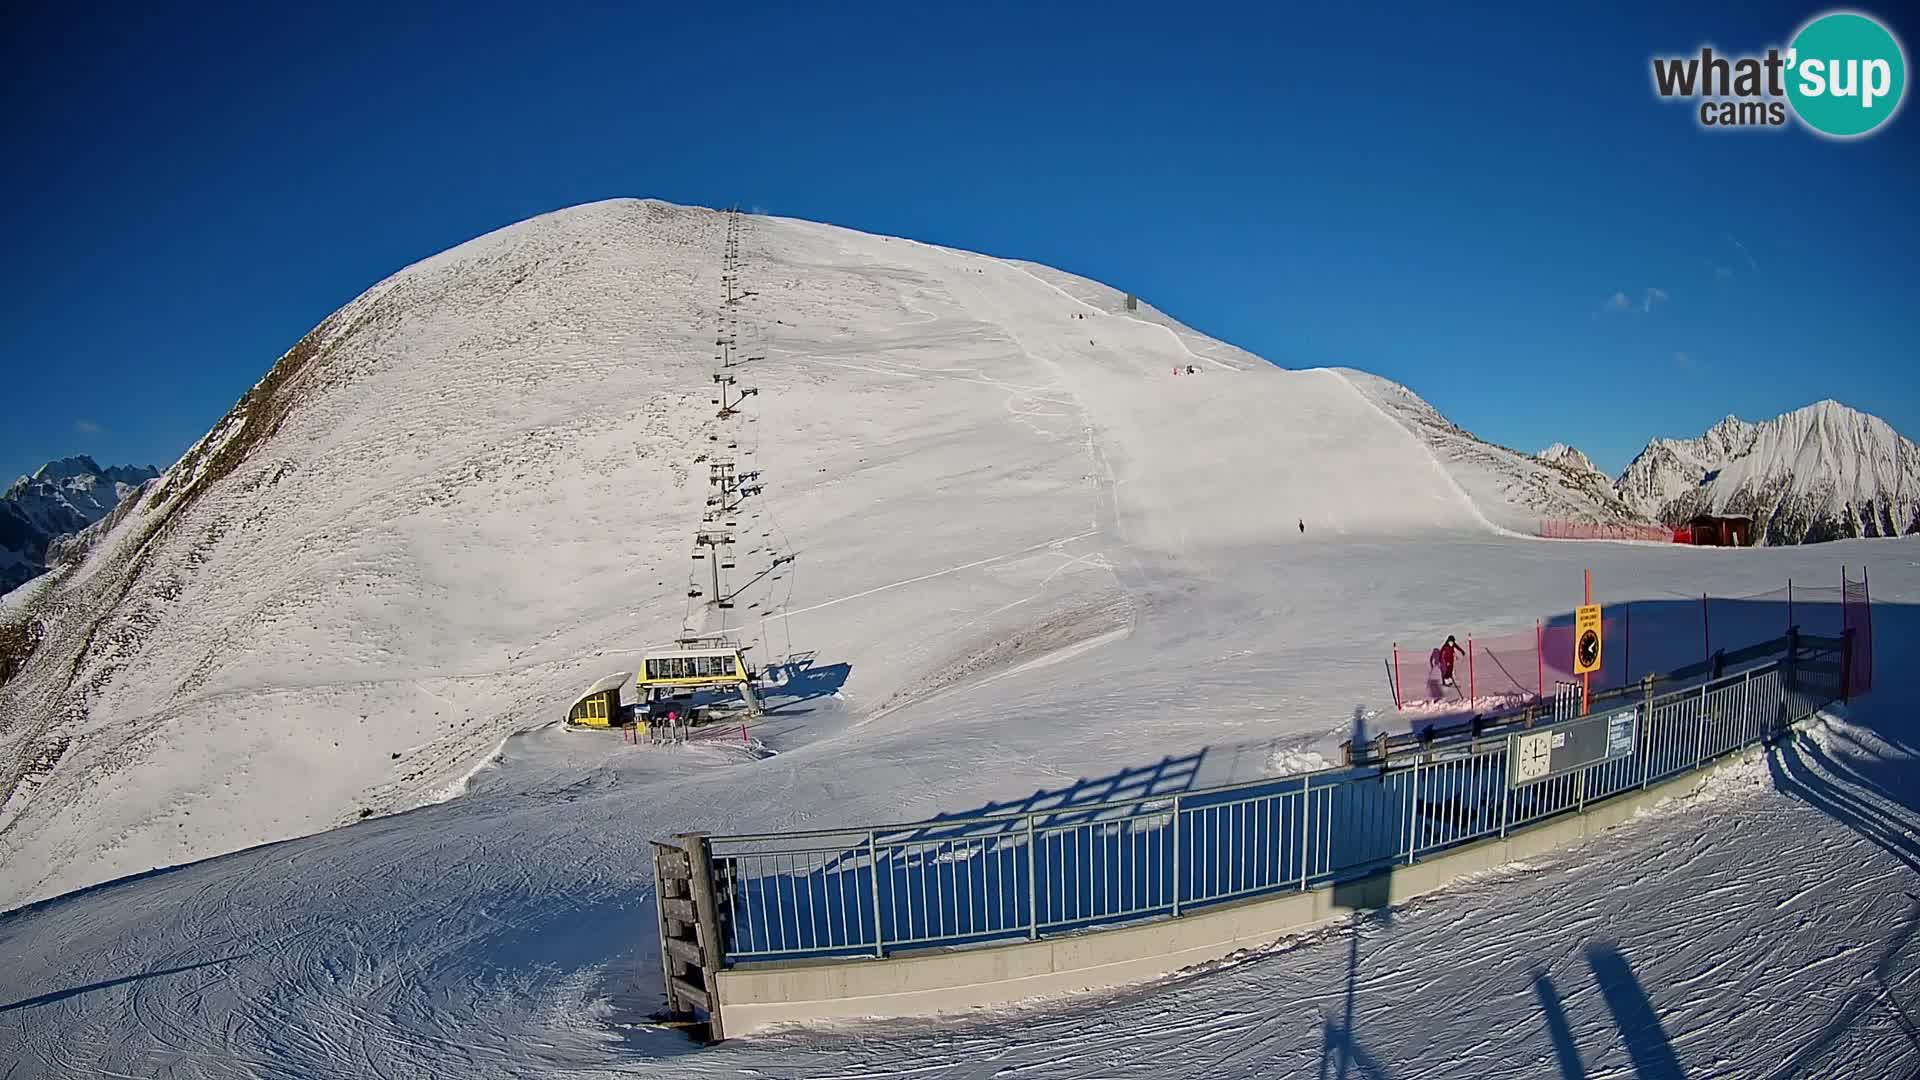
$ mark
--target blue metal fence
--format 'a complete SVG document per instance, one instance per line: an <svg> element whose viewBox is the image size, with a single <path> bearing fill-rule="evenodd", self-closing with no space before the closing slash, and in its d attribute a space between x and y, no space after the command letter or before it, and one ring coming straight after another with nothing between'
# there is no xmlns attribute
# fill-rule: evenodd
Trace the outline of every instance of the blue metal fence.
<svg viewBox="0 0 1920 1080"><path fill-rule="evenodd" d="M1520 787L1508 784L1511 733L1471 738L1380 763L1095 805L945 819L898 826L709 838L723 956L727 963L838 956L886 956L891 950L1026 939L1183 913L1245 898L1301 891L1357 877L1562 814L1662 780L1758 742L1844 693L1838 642L1803 637L1790 655L1689 688L1641 700L1634 752Z"/></svg>

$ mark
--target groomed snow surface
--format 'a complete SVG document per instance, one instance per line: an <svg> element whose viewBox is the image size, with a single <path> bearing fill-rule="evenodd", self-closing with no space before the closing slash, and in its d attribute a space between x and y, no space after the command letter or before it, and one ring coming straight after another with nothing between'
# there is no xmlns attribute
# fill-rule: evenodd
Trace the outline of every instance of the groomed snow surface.
<svg viewBox="0 0 1920 1080"><path fill-rule="evenodd" d="M89 588L128 572L141 621L81 658L86 712L38 711L33 739L70 735L74 746L0 833L0 903L40 901L0 917L0 1076L539 1076L988 1077L1891 1076L1920 1067L1912 1020L1920 885L1911 707L1887 689L1829 717L1800 740L1584 847L1161 984L951 1018L778 1033L702 1049L645 1021L661 1000L647 839L690 829L725 832L892 821L1150 782L1162 791L1269 774L1331 758L1355 724L1393 725L1381 657L1385 642L1521 630L1576 603L1584 567L1605 601L1751 594L1871 563L1883 683L1920 641L1920 543L1909 539L1747 552L1524 540L1498 528L1516 513L1340 371L1273 369L1066 274L805 223L751 219L743 244L745 378L764 389L737 431L741 460L766 474L742 570L798 557L743 595L733 615L764 664L811 653L753 733L772 757L716 743L669 751L551 727L575 691L683 626L688 540L699 514L722 226L717 214L618 202L536 219L411 268L355 302L359 319L274 435L129 572L110 538L32 603L104 619ZM65 705L57 633L0 704Z"/></svg>

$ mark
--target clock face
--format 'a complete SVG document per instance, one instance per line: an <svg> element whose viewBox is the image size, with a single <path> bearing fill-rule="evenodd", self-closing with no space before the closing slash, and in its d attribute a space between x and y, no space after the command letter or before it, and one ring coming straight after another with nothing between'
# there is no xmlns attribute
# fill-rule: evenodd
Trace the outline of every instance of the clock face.
<svg viewBox="0 0 1920 1080"><path fill-rule="evenodd" d="M1582 668L1589 668L1594 665L1598 655L1599 647L1599 638L1597 633L1590 630L1580 636L1578 644L1579 661Z"/></svg>
<svg viewBox="0 0 1920 1080"><path fill-rule="evenodd" d="M1535 780L1545 777L1550 769L1552 746L1552 732L1542 732L1519 736L1516 751L1516 778L1521 781Z"/></svg>

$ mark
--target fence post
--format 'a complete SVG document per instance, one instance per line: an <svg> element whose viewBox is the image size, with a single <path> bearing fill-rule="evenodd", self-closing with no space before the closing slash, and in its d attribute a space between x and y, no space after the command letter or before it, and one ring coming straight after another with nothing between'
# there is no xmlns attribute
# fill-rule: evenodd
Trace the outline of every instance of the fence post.
<svg viewBox="0 0 1920 1080"><path fill-rule="evenodd" d="M1753 717L1751 698L1752 669L1750 668L1743 674L1742 691L1742 745L1747 745L1754 741L1754 737L1750 733Z"/></svg>
<svg viewBox="0 0 1920 1080"><path fill-rule="evenodd" d="M705 833L689 833L682 836L689 861L689 889L695 910L698 944L702 959L703 988L709 1000L709 1037L716 1041L724 1038L717 987L717 976L724 962L722 943L720 937L718 906L714 891L714 871L709 839Z"/></svg>
<svg viewBox="0 0 1920 1080"><path fill-rule="evenodd" d="M1584 813L1584 807L1588 773L1592 766L1584 766L1580 771L1577 778L1577 812Z"/></svg>
<svg viewBox="0 0 1920 1080"><path fill-rule="evenodd" d="M1643 735L1641 751L1642 765L1641 788L1646 789L1650 782L1650 766L1652 754L1654 707L1653 678L1651 674L1643 677L1643 707L1645 714L1642 729Z"/></svg>
<svg viewBox="0 0 1920 1080"><path fill-rule="evenodd" d="M1412 864L1417 846L1415 815L1417 806L1416 789L1419 776L1420 752L1415 752L1410 781L1406 784L1407 798L1407 864Z"/></svg>
<svg viewBox="0 0 1920 1080"><path fill-rule="evenodd" d="M1509 735L1505 737L1506 751L1502 769L1503 777L1503 790L1500 809L1499 834L1503 840L1507 834L1513 788L1513 778L1511 772L1513 735Z"/></svg>
<svg viewBox="0 0 1920 1080"><path fill-rule="evenodd" d="M1181 816L1180 795L1176 793L1173 797L1172 816L1172 848L1173 854L1172 877L1172 914L1176 917L1180 916L1182 885L1182 853L1180 820Z"/></svg>
<svg viewBox="0 0 1920 1080"><path fill-rule="evenodd" d="M1309 874L1310 858L1309 854L1310 834L1309 823L1311 808L1310 794L1311 788L1311 773L1303 777L1301 822L1300 829L1301 876L1300 887L1302 892L1306 891Z"/></svg>
<svg viewBox="0 0 1920 1080"><path fill-rule="evenodd" d="M884 958L884 934L881 913L881 906L879 884L880 867L877 857L877 850L874 832L868 831L867 844L871 873L873 900L873 910L875 922L875 958Z"/></svg>
<svg viewBox="0 0 1920 1080"><path fill-rule="evenodd" d="M1865 634L1863 639L1865 678L1864 685L1859 688L1860 692L1865 693L1872 691L1874 667L1872 612L1870 586L1867 566L1863 564L1862 593L1861 609L1865 619Z"/></svg>
<svg viewBox="0 0 1920 1080"><path fill-rule="evenodd" d="M1793 590L1791 577L1787 582L1787 625L1790 629L1794 624L1793 613Z"/></svg>
<svg viewBox="0 0 1920 1080"><path fill-rule="evenodd" d="M1029 940L1037 940L1038 917L1037 900L1037 853L1034 817L1030 812L1026 817L1029 889Z"/></svg>
<svg viewBox="0 0 1920 1080"><path fill-rule="evenodd" d="M1708 683L1701 686L1700 703L1696 716L1696 770L1704 763L1704 741L1707 719Z"/></svg>
<svg viewBox="0 0 1920 1080"><path fill-rule="evenodd" d="M1397 641L1392 646L1393 664L1393 679L1395 691L1396 711L1402 709L1404 698L1402 691L1403 684L1401 679Z"/></svg>
<svg viewBox="0 0 1920 1080"><path fill-rule="evenodd" d="M1799 647L1799 636L1798 627L1789 627L1787 652L1781 667L1782 694L1781 699L1782 705L1774 735L1780 734L1795 721L1797 684L1797 664Z"/></svg>

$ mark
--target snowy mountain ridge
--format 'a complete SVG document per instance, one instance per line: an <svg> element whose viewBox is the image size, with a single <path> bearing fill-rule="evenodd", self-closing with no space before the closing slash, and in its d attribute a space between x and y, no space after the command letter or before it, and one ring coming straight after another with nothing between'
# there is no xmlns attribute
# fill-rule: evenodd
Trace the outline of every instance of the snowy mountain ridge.
<svg viewBox="0 0 1920 1080"><path fill-rule="evenodd" d="M47 570L49 554L71 553L71 545L60 543L108 517L114 509L160 473L154 467L118 466L102 468L85 454L47 462L29 476L20 476L0 494L0 593L6 593Z"/></svg>
<svg viewBox="0 0 1920 1080"><path fill-rule="evenodd" d="M1561 460L1532 456L1483 440L1453 423L1411 389L1379 376L1352 369L1339 369L1370 403L1393 419L1426 446L1439 470L1470 499L1488 526L1518 535L1535 536L1543 519L1604 524L1637 524L1641 520L1617 495L1607 477L1590 467L1584 470Z"/></svg>
<svg viewBox="0 0 1920 1080"><path fill-rule="evenodd" d="M1536 453L1536 458L1580 474L1592 473L1606 476L1583 452L1566 444L1557 442Z"/></svg>
<svg viewBox="0 0 1920 1080"><path fill-rule="evenodd" d="M762 660L778 657L767 639L830 657L851 674L832 700L848 711L932 700L1029 652L1123 632L1161 587L1137 566L1190 567L1218 552L1385 537L1485 535L1494 526L1531 533L1537 509L1507 502L1508 491L1603 515L1564 471L1470 438L1401 386L1353 371L1283 369L1200 334L1104 285L1048 268L807 222L751 218L743 305L720 305L724 214L624 199L572 208L504 228L399 271L332 314L291 348L180 461L0 623L0 650L14 673L0 689L0 906L154 866L317 831L433 797L512 732L550 720L584 683L637 663L637 649L712 625L746 626ZM742 564L803 551L792 569L758 566L728 613L691 603L687 547L707 496L708 460L719 452L767 475L766 510L748 508ZM739 310L743 383L761 387L736 435L714 432L712 357ZM897 815L897 797L881 791L869 814ZM972 582L948 596L945 574Z"/></svg>
<svg viewBox="0 0 1920 1080"><path fill-rule="evenodd" d="M1623 500L1637 512L1668 524L1679 524L1700 513L1752 516L1760 542L1771 545L1808 543L1850 537L1882 537L1920 531L1920 450L1882 419L1828 399L1755 424L1729 415L1696 439L1655 439L1629 464L1615 484Z"/></svg>

